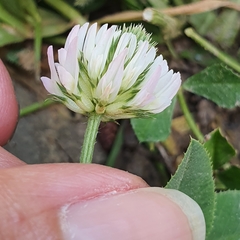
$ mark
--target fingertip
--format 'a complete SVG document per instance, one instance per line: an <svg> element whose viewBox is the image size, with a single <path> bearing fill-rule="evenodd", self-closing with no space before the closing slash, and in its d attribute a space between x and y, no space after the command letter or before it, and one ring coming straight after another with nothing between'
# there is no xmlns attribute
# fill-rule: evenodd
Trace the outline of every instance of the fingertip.
<svg viewBox="0 0 240 240"><path fill-rule="evenodd" d="M63 164L54 164L28 165L0 170L0 211L1 215L0 220L0 239L34 239L38 235L42 239L63 239L63 235L59 221L59 212L62 207L69 204L80 201L87 201L96 197L126 192L133 189L148 186L145 182L138 177L123 171L112 168L94 164Z"/></svg>
<svg viewBox="0 0 240 240"><path fill-rule="evenodd" d="M206 231L206 227L204 215L199 205L191 198L182 192L178 191L179 190L171 189L160 188L154 187L156 188L149 188L145 190L147 191L154 192L160 194L161 194L166 197L177 205L178 205L181 210L187 218L191 231L193 240L203 240L205 239Z"/></svg>
<svg viewBox="0 0 240 240"><path fill-rule="evenodd" d="M81 201L71 205L66 205L61 209L60 216L60 220L63 233L66 240L71 239L116 239L149 239L153 240L157 239L172 240L205 240L205 224L204 220L198 225L194 223L200 223L197 219L199 214L199 208L195 202L186 195L176 190L169 190L157 188L139 188L124 193L107 195L97 198L93 198L86 201ZM202 218L202 213L200 209L200 218ZM192 226L196 227L193 230ZM196 212L196 205L198 209ZM193 213L188 212L193 211Z"/></svg>
<svg viewBox="0 0 240 240"><path fill-rule="evenodd" d="M7 143L7 142L11 137L15 129L18 117L18 106L14 91L14 89L12 83L11 78L6 68L0 58L0 117L0 145L3 145Z"/></svg>

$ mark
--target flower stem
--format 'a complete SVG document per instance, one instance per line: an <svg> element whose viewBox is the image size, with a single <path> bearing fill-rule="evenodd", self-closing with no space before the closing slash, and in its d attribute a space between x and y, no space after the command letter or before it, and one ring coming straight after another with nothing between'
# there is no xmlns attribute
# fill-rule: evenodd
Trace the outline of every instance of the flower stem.
<svg viewBox="0 0 240 240"><path fill-rule="evenodd" d="M101 115L94 114L89 117L86 131L84 137L83 147L82 148L80 158L80 163L91 163L92 161L93 154L94 150L94 146L96 141L96 137L98 132L98 128L100 124L101 120Z"/></svg>
<svg viewBox="0 0 240 240"><path fill-rule="evenodd" d="M120 126L119 128L115 139L113 145L109 154L106 161L106 165L109 166L113 167L115 165L115 161L121 149L123 142L123 133L126 123L126 121L123 121Z"/></svg>
<svg viewBox="0 0 240 240"><path fill-rule="evenodd" d="M196 42L203 47L208 51L218 58L230 67L239 72L240 72L240 64L235 59L223 52L218 49L209 42L203 38L198 34L191 28L187 28L185 31L185 34Z"/></svg>
<svg viewBox="0 0 240 240"><path fill-rule="evenodd" d="M203 135L196 124L190 112L186 103L186 101L184 97L182 89L180 88L177 95L180 106L187 122L194 135L195 135L200 142L204 142L204 137Z"/></svg>
<svg viewBox="0 0 240 240"><path fill-rule="evenodd" d="M37 111L50 105L55 104L56 104L56 102L48 99L46 100L41 102L37 102L30 105L21 109L20 110L20 117L22 117Z"/></svg>

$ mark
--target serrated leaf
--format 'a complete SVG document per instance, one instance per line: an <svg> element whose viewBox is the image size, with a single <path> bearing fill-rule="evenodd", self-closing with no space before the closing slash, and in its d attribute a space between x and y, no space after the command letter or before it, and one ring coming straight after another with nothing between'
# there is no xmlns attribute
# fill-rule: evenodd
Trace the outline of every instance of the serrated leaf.
<svg viewBox="0 0 240 240"><path fill-rule="evenodd" d="M212 176L212 172L211 163L209 158L203 146L197 141L192 139L187 151L182 162L179 166L175 174L171 179L165 188L176 189L188 195L198 203L202 210L204 214L207 229L207 233L210 231L212 226L214 215L215 200L214 189L214 182Z"/></svg>
<svg viewBox="0 0 240 240"><path fill-rule="evenodd" d="M206 142L205 142L204 146L209 154L211 158L211 160L213 164L213 169L216 169L220 167L227 162L235 155L235 151L233 147L228 142L221 134L219 130L220 129L217 129L210 134L210 139Z"/></svg>
<svg viewBox="0 0 240 240"><path fill-rule="evenodd" d="M235 189L240 190L240 168L239 168L235 166L231 166L230 168L218 173L217 175L219 179L228 189L232 189L233 190Z"/></svg>
<svg viewBox="0 0 240 240"><path fill-rule="evenodd" d="M148 118L141 118L131 119L131 123L134 131L137 137L140 142L155 142L162 141L166 140L169 135L170 135L171 129L171 122L173 111L175 104L175 100L174 98L171 105L162 112L158 114L156 114Z"/></svg>
<svg viewBox="0 0 240 240"><path fill-rule="evenodd" d="M240 191L228 191L224 192L216 193L216 209L214 222L213 227L210 233L207 237L206 240L239 240L240 238Z"/></svg>
<svg viewBox="0 0 240 240"><path fill-rule="evenodd" d="M215 64L194 75L187 79L187 80L183 85L184 89L191 92L204 97L214 102L219 106L226 108L233 108L240 105L240 77L231 70L221 64Z"/></svg>

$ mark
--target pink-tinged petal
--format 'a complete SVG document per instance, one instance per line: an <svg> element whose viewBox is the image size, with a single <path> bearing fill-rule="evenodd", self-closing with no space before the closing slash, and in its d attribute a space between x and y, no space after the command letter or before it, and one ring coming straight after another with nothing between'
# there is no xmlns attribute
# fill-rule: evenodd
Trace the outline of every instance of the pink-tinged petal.
<svg viewBox="0 0 240 240"><path fill-rule="evenodd" d="M90 60L91 56L92 53L95 46L95 42L97 27L97 23L94 23L89 29L87 33L83 48L84 55L85 59Z"/></svg>
<svg viewBox="0 0 240 240"><path fill-rule="evenodd" d="M58 58L59 62L63 67L65 65L67 53L66 49L62 48L58 50Z"/></svg>
<svg viewBox="0 0 240 240"><path fill-rule="evenodd" d="M48 57L48 61L50 69L51 77L52 80L58 82L59 84L59 79L57 74L54 62L53 50L53 46L49 46L47 52Z"/></svg>
<svg viewBox="0 0 240 240"><path fill-rule="evenodd" d="M159 76L161 71L161 67L159 66L148 80L144 86L142 88L130 102L131 105L139 107L142 107L148 104L154 99L155 99L155 97L153 93L156 86L158 82Z"/></svg>
<svg viewBox="0 0 240 240"><path fill-rule="evenodd" d="M97 98L103 101L108 101L106 102L111 103L116 97L120 88L122 81L124 65L124 61L127 53L127 49L125 49L121 54L110 63L109 68L105 74L99 82L98 86L97 86L95 94L96 94L96 98Z"/></svg>
<svg viewBox="0 0 240 240"><path fill-rule="evenodd" d="M77 56L78 55L77 50L77 43L78 39L76 36L72 41L67 52L65 64L64 66L68 72L72 75L75 80L78 81L79 69L78 61Z"/></svg>
<svg viewBox="0 0 240 240"><path fill-rule="evenodd" d="M153 113L158 113L162 111L166 108L171 104L173 98L177 93L181 84L181 80L180 73L174 73L170 79L169 80L170 84L168 84L168 86L165 90L160 93L159 92L156 96L156 99L148 105L143 108L149 110Z"/></svg>
<svg viewBox="0 0 240 240"><path fill-rule="evenodd" d="M83 46L86 36L86 35L89 25L88 21L87 23L86 23L82 26L81 26L79 31L78 34L78 51L82 51L81 52L83 51Z"/></svg>
<svg viewBox="0 0 240 240"><path fill-rule="evenodd" d="M60 81L63 86L64 86L68 93L76 93L76 82L74 78L72 76L65 68L58 64L57 67L57 69L59 76Z"/></svg>
<svg viewBox="0 0 240 240"><path fill-rule="evenodd" d="M41 77L41 80L46 90L51 94L59 96L63 96L63 94L59 88L56 82L51 79L47 77Z"/></svg>
<svg viewBox="0 0 240 240"><path fill-rule="evenodd" d="M161 68L161 72L159 76L159 78L167 73L168 69L168 66L166 60L163 60L162 56L161 55L159 56L155 59L153 63L150 67L150 68L145 77L145 79L141 84L141 86L144 86L146 82L147 82L149 78L153 73L156 69L157 68L160 66Z"/></svg>
<svg viewBox="0 0 240 240"><path fill-rule="evenodd" d="M70 32L66 40L64 47L66 50L67 51L69 47L70 43L71 45L72 40L76 38L78 35L79 30L80 26L81 25L75 25Z"/></svg>

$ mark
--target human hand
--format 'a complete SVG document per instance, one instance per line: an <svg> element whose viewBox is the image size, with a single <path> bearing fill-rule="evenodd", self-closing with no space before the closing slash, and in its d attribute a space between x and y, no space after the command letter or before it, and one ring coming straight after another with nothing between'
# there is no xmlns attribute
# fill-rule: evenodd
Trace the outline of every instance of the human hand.
<svg viewBox="0 0 240 240"><path fill-rule="evenodd" d="M7 240L16 239L20 240L45 239L68 240L72 239L97 240L119 240L139 240L143 239L184 240L196 239L205 240L205 224L201 210L195 202L185 195L175 190L169 190L158 188L151 188L140 178L126 172L104 166L92 164L56 164L28 165L23 162L0 147L0 239ZM2 62L0 62L0 145L4 145L11 136L17 122L18 108L10 78Z"/></svg>

